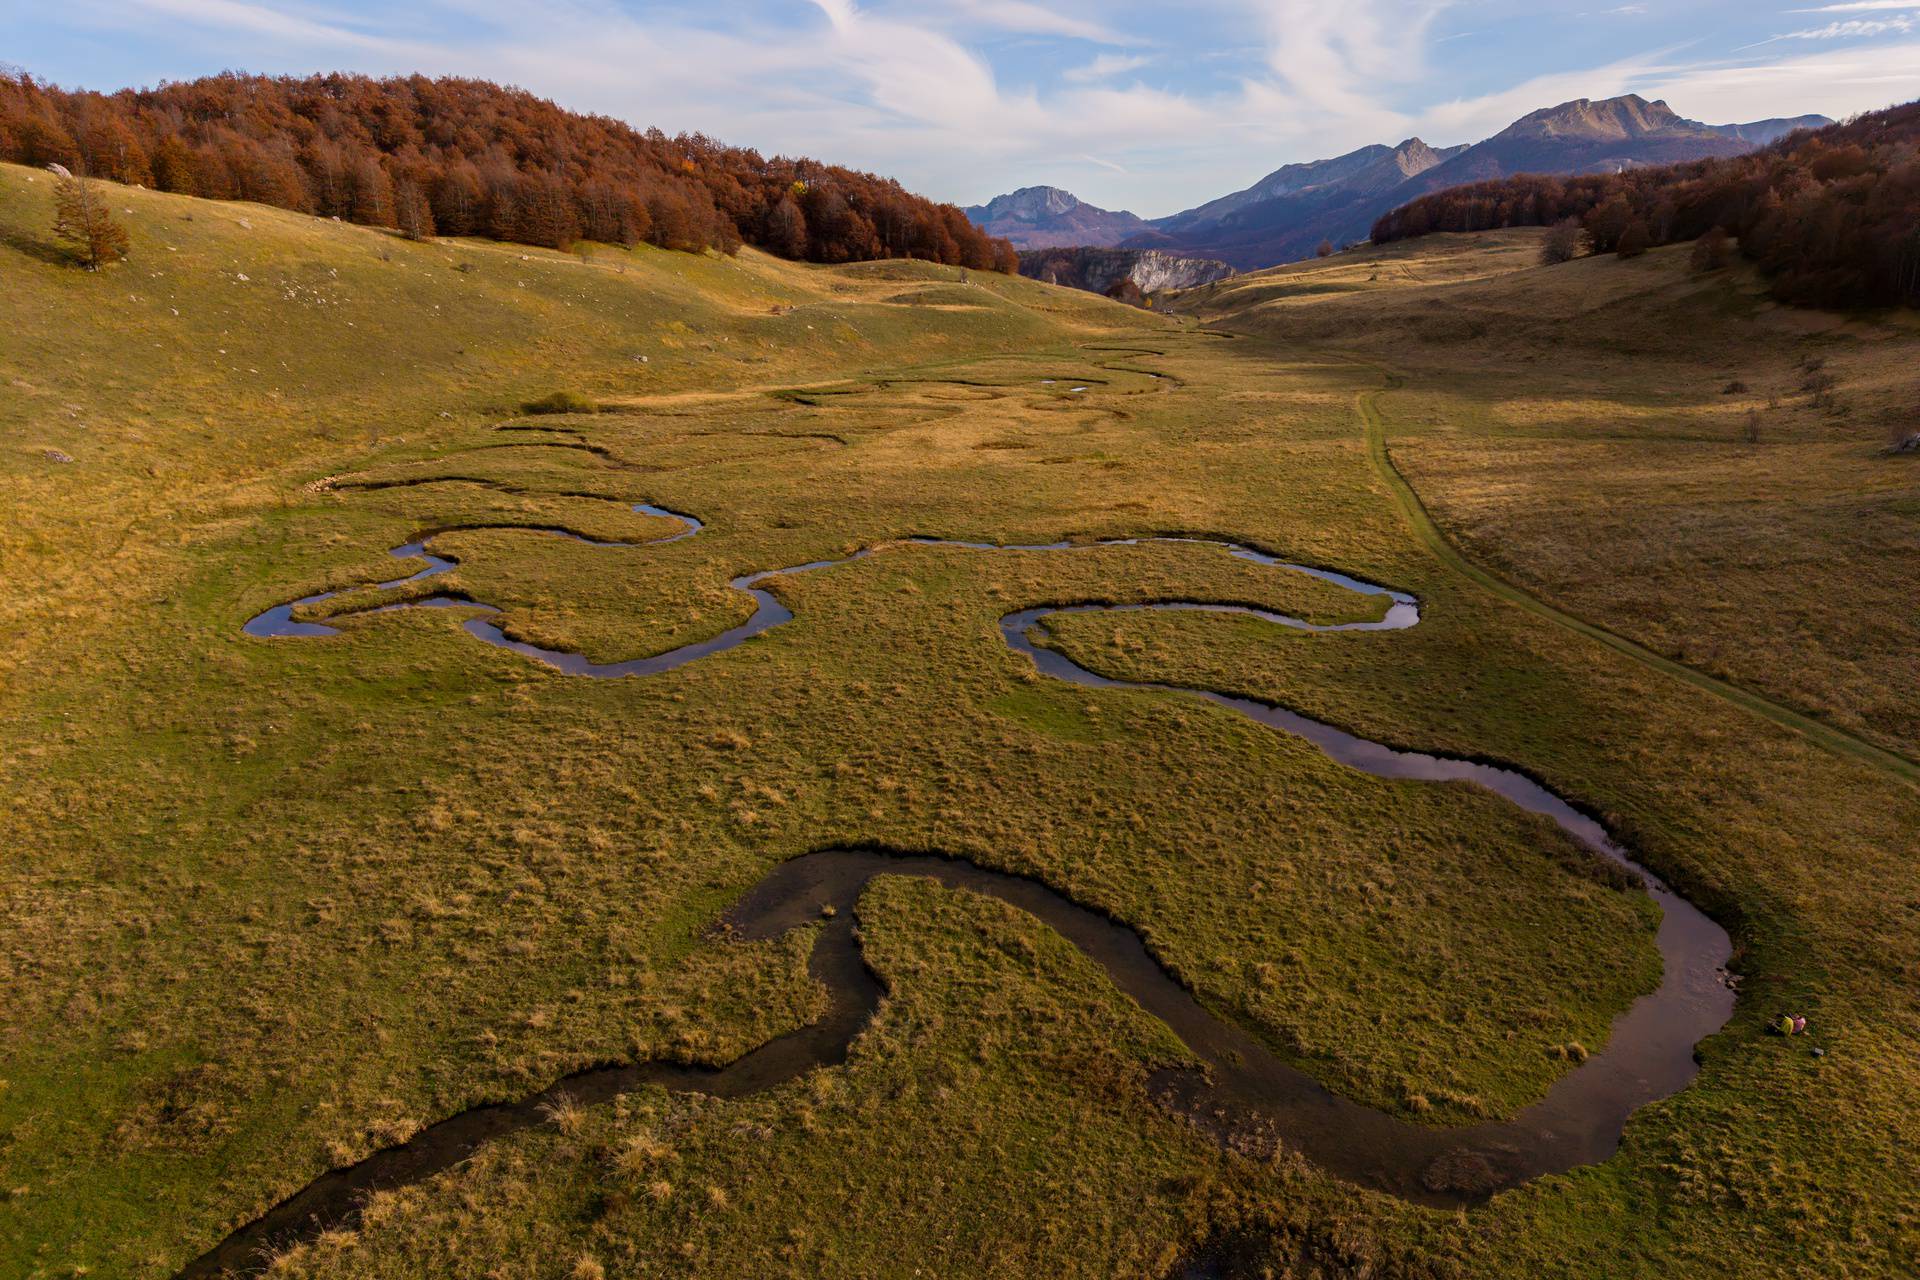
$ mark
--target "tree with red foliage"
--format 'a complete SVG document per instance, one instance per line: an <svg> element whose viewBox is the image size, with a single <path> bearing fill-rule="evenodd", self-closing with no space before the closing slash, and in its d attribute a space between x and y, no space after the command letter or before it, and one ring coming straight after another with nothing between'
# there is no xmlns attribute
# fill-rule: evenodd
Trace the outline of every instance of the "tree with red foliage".
<svg viewBox="0 0 1920 1280"><path fill-rule="evenodd" d="M1580 256L1587 243L1587 235L1579 220L1569 218L1554 224L1542 248L1542 264L1547 265L1558 265L1572 260Z"/></svg>
<svg viewBox="0 0 1920 1280"><path fill-rule="evenodd" d="M1709 273L1723 269L1727 264L1729 254L1728 237L1721 228L1715 226L1710 228L1696 240L1690 258L1691 269L1698 273Z"/></svg>
<svg viewBox="0 0 1920 1280"><path fill-rule="evenodd" d="M51 167L55 174L55 218L53 227L55 236L69 247L78 262L90 270L97 270L108 262L126 257L130 243L128 233L114 218L102 195L84 173L76 174L56 165Z"/></svg>
<svg viewBox="0 0 1920 1280"><path fill-rule="evenodd" d="M437 173L429 181L431 209L440 234L454 236L468 236L477 234L482 224L484 195L479 172L471 162L462 160Z"/></svg>
<svg viewBox="0 0 1920 1280"><path fill-rule="evenodd" d="M195 159L193 150L179 134L166 134L157 144L151 162L154 184L159 190L182 194L194 194Z"/></svg>
<svg viewBox="0 0 1920 1280"><path fill-rule="evenodd" d="M394 197L392 180L377 159L370 154L361 154L351 161L347 174L347 216L351 221L374 226L390 227L394 225Z"/></svg>
<svg viewBox="0 0 1920 1280"><path fill-rule="evenodd" d="M1633 207L1623 196L1617 195L1586 214L1582 223L1596 255L1614 252L1634 219Z"/></svg>
<svg viewBox="0 0 1920 1280"><path fill-rule="evenodd" d="M1620 258L1631 258L1644 255L1653 245L1653 236L1646 220L1638 217L1632 217L1618 237L1615 251Z"/></svg>
<svg viewBox="0 0 1920 1280"><path fill-rule="evenodd" d="M429 201L418 182L408 176L394 185L394 203L396 223L404 237L414 240L424 240L433 236L435 230Z"/></svg>
<svg viewBox="0 0 1920 1280"><path fill-rule="evenodd" d="M1909 103L1816 131L1796 133L1754 153L1662 167L1561 179L1529 175L1453 188L1414 201L1379 218L1371 237L1379 244L1440 231L1475 231L1511 226L1548 225L1578 217L1593 235L1597 253L1615 249L1632 221L1642 220L1652 245L1695 240L1713 231L1738 241L1740 252L1769 276L1774 295L1795 303L1839 307L1920 305L1920 103Z"/></svg>
<svg viewBox="0 0 1920 1280"><path fill-rule="evenodd" d="M1009 270L1018 261L1010 245L979 232L954 206L936 204L872 174L725 146L704 136L640 132L609 118L571 113L522 91L471 80L326 75L299 79L226 74L107 96L62 91L21 74L0 74L0 158L31 164L89 161L97 171L125 181L152 181L163 190L220 199L239 198L422 234L479 235L558 247L578 237L729 254L750 241L779 254L832 262L910 256L986 270Z"/></svg>
<svg viewBox="0 0 1920 1280"><path fill-rule="evenodd" d="M804 256L809 240L809 231L805 216L790 196L782 195L769 210L761 242L770 251L783 257L799 258Z"/></svg>

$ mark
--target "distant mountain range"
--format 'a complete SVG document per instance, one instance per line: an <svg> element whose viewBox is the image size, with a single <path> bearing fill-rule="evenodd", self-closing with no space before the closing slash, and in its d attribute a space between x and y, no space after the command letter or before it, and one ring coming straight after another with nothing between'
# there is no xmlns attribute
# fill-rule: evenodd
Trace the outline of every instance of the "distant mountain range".
<svg viewBox="0 0 1920 1280"><path fill-rule="evenodd" d="M973 223L990 234L1009 239L1018 249L1039 249L1066 246L1112 246L1133 235L1151 231L1153 225L1129 212L1104 210L1082 202L1064 189L1036 185L994 198L986 204L962 210Z"/></svg>
<svg viewBox="0 0 1920 1280"><path fill-rule="evenodd" d="M1706 125L1678 116L1666 103L1631 95L1599 101L1582 99L1532 113L1479 144L1436 149L1415 137L1394 146L1372 145L1335 158L1282 167L1249 187L1165 218L1148 220L1087 205L1059 188L1031 187L965 211L983 229L1024 249L1072 245L1156 249L1184 257L1218 259L1244 271L1310 257L1324 240L1337 246L1366 237L1376 217L1411 200L1453 186L1521 173L1590 174L1737 154L1766 145L1794 131L1832 123L1820 115L1732 125Z"/></svg>

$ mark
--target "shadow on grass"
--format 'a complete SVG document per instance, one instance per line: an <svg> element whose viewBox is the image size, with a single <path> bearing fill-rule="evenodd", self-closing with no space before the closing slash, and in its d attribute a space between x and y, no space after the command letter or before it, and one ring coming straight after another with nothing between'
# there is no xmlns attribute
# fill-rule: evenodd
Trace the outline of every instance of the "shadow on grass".
<svg viewBox="0 0 1920 1280"><path fill-rule="evenodd" d="M13 228L0 230L0 243L26 256L54 265L79 266L73 257L54 243L40 239Z"/></svg>

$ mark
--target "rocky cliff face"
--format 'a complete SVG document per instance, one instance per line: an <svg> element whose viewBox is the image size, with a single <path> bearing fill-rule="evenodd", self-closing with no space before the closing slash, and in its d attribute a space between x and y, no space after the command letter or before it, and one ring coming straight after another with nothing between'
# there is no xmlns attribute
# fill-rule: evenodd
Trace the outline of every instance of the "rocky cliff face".
<svg viewBox="0 0 1920 1280"><path fill-rule="evenodd" d="M1020 272L1030 278L1139 303L1145 295L1198 286L1235 275L1234 269L1224 262L1173 255L1154 250L1073 247L1021 252Z"/></svg>

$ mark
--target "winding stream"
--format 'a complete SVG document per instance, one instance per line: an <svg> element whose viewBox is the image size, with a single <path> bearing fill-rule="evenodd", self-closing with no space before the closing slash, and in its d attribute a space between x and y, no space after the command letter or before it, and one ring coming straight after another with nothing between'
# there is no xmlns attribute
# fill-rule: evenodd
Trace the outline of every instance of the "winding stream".
<svg viewBox="0 0 1920 1280"><path fill-rule="evenodd" d="M662 538L638 542L597 540L560 527L505 523L447 526L419 534L414 540L389 549L389 555L400 560L419 558L428 562L425 568L411 574L365 586L316 593L267 610L248 620L242 628L246 635L265 638L336 636L340 629L323 623L297 621L291 616L295 610L336 598L346 590L385 591L445 573L457 566L457 559L434 555L426 550L426 542L440 534L456 532L517 531L538 533L605 548L663 545L693 536L705 526L696 518L644 502L629 504L633 512L681 521L683 528ZM361 611L369 613L389 612L404 608L466 606L497 613L494 608L461 598L445 596L400 602Z"/></svg>
<svg viewBox="0 0 1920 1280"><path fill-rule="evenodd" d="M186 1267L183 1278L256 1268L267 1250L351 1219L366 1192L412 1182L454 1165L494 1138L542 1124L561 1095L589 1104L649 1085L728 1097L752 1094L841 1061L879 1006L882 990L861 957L854 921L861 892L877 874L914 875L999 898L1040 918L1097 963L1117 986L1174 1031L1206 1068L1160 1070L1151 1085L1158 1100L1222 1140L1252 1128L1273 1135L1333 1175L1418 1203L1460 1207L1536 1177L1604 1160L1616 1150L1631 1113L1684 1087L1697 1074L1694 1045L1726 1024L1735 1002L1725 969L1732 947L1726 932L1628 856L1598 822L1519 771L1456 758L1396 750L1277 706L1207 690L1104 678L1044 644L1047 620L1060 614L1156 609L1232 613L1313 632L1404 630L1419 623L1419 606L1411 596L1334 572L1297 565L1237 544L1194 538L1149 538L1013 546L913 537L825 560L734 578L756 605L750 620L712 638L648 658L607 664L509 639L489 617L499 610L461 597L436 596L381 608L462 607L482 611L462 623L470 635L577 675L612 677L654 675L735 646L793 617L764 585L776 579L851 562L901 544L1002 552L1059 552L1157 542L1198 543L1281 571L1304 573L1389 603L1379 620L1323 625L1251 607L1190 602L1032 607L1009 613L998 622L1003 641L1048 677L1091 688L1145 690L1198 698L1312 743L1339 763L1388 779L1471 782L1554 822L1581 844L1633 874L1663 912L1656 939L1663 963L1662 982L1614 1020L1606 1048L1559 1079L1543 1098L1507 1119L1452 1130L1412 1123L1335 1094L1232 1021L1215 1016L1160 964L1133 929L1036 881L933 855L874 849L832 849L801 856L774 867L724 914L720 923L738 939L770 938L810 923L821 928L808 967L829 994L825 1015L716 1069L647 1061L581 1071L518 1103L477 1107L448 1118L349 1168L329 1172ZM292 620L293 609L334 597L330 591L268 610L246 623L247 634L266 637L333 635L337 628ZM379 585L390 588L445 572L456 562L427 552L425 534L390 554L427 559L426 569ZM692 518L641 503L633 509L683 521L667 542L694 535L702 526Z"/></svg>

